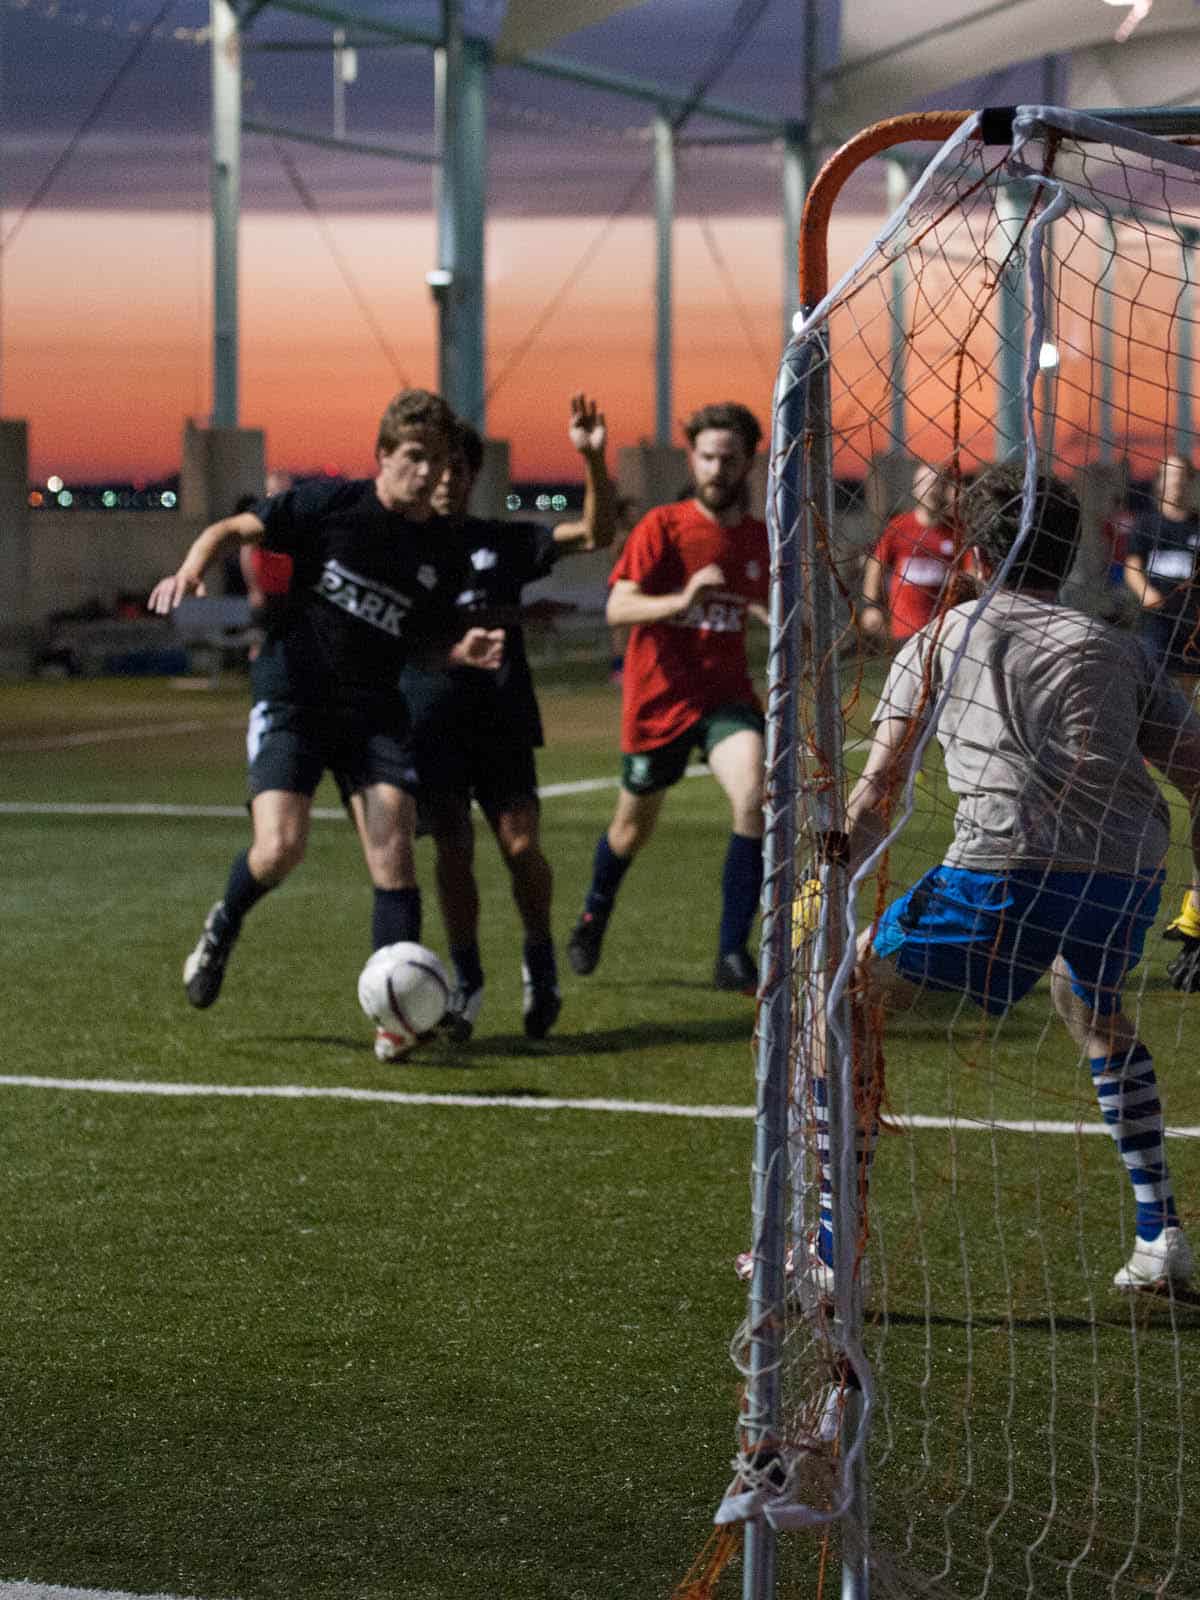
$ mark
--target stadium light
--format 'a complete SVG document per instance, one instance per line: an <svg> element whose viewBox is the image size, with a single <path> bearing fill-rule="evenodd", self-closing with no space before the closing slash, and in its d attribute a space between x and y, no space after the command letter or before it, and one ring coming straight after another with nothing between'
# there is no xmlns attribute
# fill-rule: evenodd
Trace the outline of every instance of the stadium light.
<svg viewBox="0 0 1200 1600"><path fill-rule="evenodd" d="M1038 362L1039 368L1045 372L1054 371L1060 364L1060 353L1054 344L1047 342L1042 344L1039 351ZM1106 0L1106 3L1111 3L1111 0Z"/></svg>

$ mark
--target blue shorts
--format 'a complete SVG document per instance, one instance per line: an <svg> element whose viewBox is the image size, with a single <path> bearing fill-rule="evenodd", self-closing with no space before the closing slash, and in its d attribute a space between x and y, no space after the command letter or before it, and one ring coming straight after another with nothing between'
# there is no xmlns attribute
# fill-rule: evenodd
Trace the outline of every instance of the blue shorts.
<svg viewBox="0 0 1200 1600"><path fill-rule="evenodd" d="M1163 872L1126 876L1079 871L1016 870L1001 875L942 866L930 871L883 913L871 943L879 957L890 957L900 975L916 986L965 994L991 1014L1001 1014L1027 993L1061 953L1070 969L1072 991L1101 1016L1118 1011L1123 980L1141 958L1145 936L1158 910Z"/></svg>

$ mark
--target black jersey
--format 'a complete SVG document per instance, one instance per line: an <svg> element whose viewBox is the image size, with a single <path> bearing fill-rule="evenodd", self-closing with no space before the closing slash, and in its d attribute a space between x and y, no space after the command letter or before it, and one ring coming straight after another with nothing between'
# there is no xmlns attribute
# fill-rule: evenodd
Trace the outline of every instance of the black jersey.
<svg viewBox="0 0 1200 1600"><path fill-rule="evenodd" d="M504 614L520 606L523 587L549 575L560 551L549 528L534 523L493 521L468 517L459 530L470 572L457 602L466 615L460 618L461 630L475 620L486 624L491 613L506 629L503 662L496 673L462 667L439 673L410 665L401 682L414 720L423 724L434 719L465 737L475 729L535 748L545 741L521 626Z"/></svg>
<svg viewBox="0 0 1200 1600"><path fill-rule="evenodd" d="M254 698L304 705L362 710L394 724L405 716L398 678L411 655L446 650L464 629L456 605L469 581L461 539L444 518L415 522L381 504L372 479L319 481L299 486L256 505L255 513L264 524L263 546L293 557L294 572L286 604L274 620L251 674Z"/></svg>
<svg viewBox="0 0 1200 1600"><path fill-rule="evenodd" d="M1142 558L1150 584L1166 596L1195 582L1200 551L1200 520L1192 513L1179 520L1164 516L1159 510L1148 510L1138 516L1129 540L1128 553Z"/></svg>

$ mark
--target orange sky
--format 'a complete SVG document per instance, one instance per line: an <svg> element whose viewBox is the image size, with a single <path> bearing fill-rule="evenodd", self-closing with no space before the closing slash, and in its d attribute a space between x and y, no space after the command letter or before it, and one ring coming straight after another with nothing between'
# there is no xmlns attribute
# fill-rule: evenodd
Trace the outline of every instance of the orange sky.
<svg viewBox="0 0 1200 1600"><path fill-rule="evenodd" d="M32 474L80 480L158 475L177 468L183 420L210 411L210 234L206 218L180 214L46 211L31 219L5 261L3 292L2 413L30 420ZM367 472L378 413L401 381L348 291L321 233L309 218L247 214L242 221L242 422L266 428L268 464L300 468L328 464L350 473ZM595 391L608 412L614 447L653 434L653 238L647 219L622 220L489 406L488 432L511 440L515 476L578 476L564 430L567 396L576 387ZM766 419L780 342L781 238L778 219L711 219L710 236L724 273L698 223L683 219L676 226L675 416L713 399L741 399ZM433 259L433 221L420 218L338 217L335 244L411 383L433 385L436 376L435 321L424 274ZM601 219L494 221L487 240L489 380L499 379L511 353L573 272L603 225Z"/></svg>

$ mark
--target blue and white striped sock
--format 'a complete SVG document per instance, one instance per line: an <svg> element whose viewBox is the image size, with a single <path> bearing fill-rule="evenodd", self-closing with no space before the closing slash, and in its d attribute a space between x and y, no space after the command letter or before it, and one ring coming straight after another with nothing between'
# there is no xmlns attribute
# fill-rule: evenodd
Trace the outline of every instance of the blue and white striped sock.
<svg viewBox="0 0 1200 1600"><path fill-rule="evenodd" d="M827 1080L815 1077L812 1082L812 1113L815 1126L816 1148L820 1171L817 1253L824 1265L833 1266L832 1166L831 1162ZM856 1131L856 1170L860 1185L860 1204L865 1206L869 1185L870 1170L879 1133L878 1119L873 1119L869 1127L859 1125Z"/></svg>
<svg viewBox="0 0 1200 1600"><path fill-rule="evenodd" d="M1090 1067L1100 1109L1132 1182L1135 1200L1137 1238L1145 1240L1157 1237L1165 1227L1180 1225L1165 1156L1162 1109L1151 1057L1140 1042L1121 1055L1091 1059Z"/></svg>

